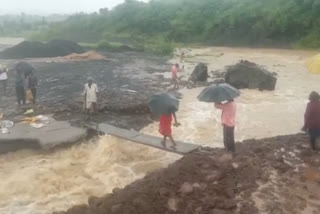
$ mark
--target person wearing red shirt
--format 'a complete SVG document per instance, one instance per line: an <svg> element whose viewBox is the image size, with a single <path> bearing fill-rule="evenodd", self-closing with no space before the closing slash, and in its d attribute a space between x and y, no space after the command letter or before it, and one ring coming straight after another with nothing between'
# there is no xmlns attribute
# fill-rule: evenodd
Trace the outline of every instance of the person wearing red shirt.
<svg viewBox="0 0 320 214"><path fill-rule="evenodd" d="M316 140L320 135L320 95L316 92L314 91L310 93L309 98L310 102L307 105L307 106L304 118L305 120L302 130L308 132L310 137L311 148L314 150L316 149Z"/></svg>
<svg viewBox="0 0 320 214"><path fill-rule="evenodd" d="M170 113L168 114L162 114L160 117L159 132L162 136L163 134L163 138L162 142L161 142L164 147L166 147L166 139L169 138L172 144L171 148L175 149L176 145L175 141L172 136L172 127L171 129L172 123L172 119L173 117L175 122L174 125L177 126L180 124L177 122L177 118L175 114L176 113Z"/></svg>

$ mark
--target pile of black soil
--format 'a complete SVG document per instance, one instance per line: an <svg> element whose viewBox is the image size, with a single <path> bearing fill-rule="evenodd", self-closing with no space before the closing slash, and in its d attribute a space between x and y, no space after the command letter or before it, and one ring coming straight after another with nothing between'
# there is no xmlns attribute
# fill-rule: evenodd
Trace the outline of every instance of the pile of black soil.
<svg viewBox="0 0 320 214"><path fill-rule="evenodd" d="M0 58L7 59L13 59L34 58L41 58L52 57L65 56L74 53L83 53L86 51L80 46L74 42L66 40L52 40L46 43L34 41L24 41L13 47L6 49L0 53Z"/></svg>
<svg viewBox="0 0 320 214"><path fill-rule="evenodd" d="M143 53L128 53L107 53L108 60L102 60L70 62L47 62L47 59L29 59L23 60L34 68L34 73L37 77L39 81L37 93L37 106L27 105L17 109L15 94L15 72L8 72L9 77L8 82L7 94L0 102L0 111L3 112L5 118L12 120L17 117L21 116L27 109L33 108L35 115L44 114L53 114L53 117L58 120L66 120L77 126L87 123L87 116L83 111L83 90L88 77L92 77L99 88L98 101L99 112L91 117L90 121L95 123L108 122L108 123L122 128L139 130L151 122L152 122L147 104L152 95L166 90L171 81L160 78L148 73L152 66L152 71L161 73L168 67L162 58L148 56ZM10 69L18 66L12 61L7 64Z"/></svg>

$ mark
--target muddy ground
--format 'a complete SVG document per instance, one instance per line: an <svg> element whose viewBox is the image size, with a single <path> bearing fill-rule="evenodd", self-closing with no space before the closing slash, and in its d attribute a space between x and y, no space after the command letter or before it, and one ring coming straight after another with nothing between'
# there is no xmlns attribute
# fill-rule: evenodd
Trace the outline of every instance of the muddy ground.
<svg viewBox="0 0 320 214"><path fill-rule="evenodd" d="M35 66L35 73L39 80L37 105L33 106L28 105L21 108L17 108L14 86L15 74L14 70L9 71L9 79L7 96L1 97L0 108L7 119L13 119L20 115L26 110L32 108L35 110L35 114L54 114L54 117L59 120L68 120L77 125L80 125L86 121L86 117L83 113L82 93L84 85L88 77L93 77L99 88L99 113L91 118L91 122L100 122L107 121L111 124L126 128L132 128L138 130L148 124L151 120L146 104L151 95L158 92L170 90L170 79L165 79L161 76L152 74L166 72L171 67L166 62L167 58L151 57L143 53L126 53L104 53L108 60L90 61L66 62L54 62L50 59L31 59L23 60ZM14 67L15 60L4 60L3 62L10 68Z"/></svg>
<svg viewBox="0 0 320 214"><path fill-rule="evenodd" d="M118 214L167 214L171 213L184 214L233 214L237 213L244 214L256 214L260 213L275 214L315 214L320 212L319 193L319 153L311 151L308 144L308 140L305 135L298 135L284 136L260 140L249 140L237 144L237 153L234 158L218 149L207 148L205 152L195 153L187 155L167 168L156 171L122 189L115 188L112 193L100 198L92 197L88 199L88 205L80 205L58 214L103 214L107 213Z"/></svg>

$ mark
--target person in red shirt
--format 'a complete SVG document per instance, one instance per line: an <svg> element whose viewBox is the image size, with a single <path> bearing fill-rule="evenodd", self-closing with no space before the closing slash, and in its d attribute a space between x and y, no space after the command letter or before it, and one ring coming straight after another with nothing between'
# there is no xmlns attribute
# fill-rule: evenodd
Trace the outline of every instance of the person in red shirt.
<svg viewBox="0 0 320 214"><path fill-rule="evenodd" d="M172 76L174 87L174 89L179 89L178 76L178 72L179 66L178 64L174 64L172 67L171 72L172 70Z"/></svg>
<svg viewBox="0 0 320 214"><path fill-rule="evenodd" d="M174 124L175 126L179 126L180 125L177 121L177 117L176 117L175 113L171 113L167 114L163 114L160 116L159 131L160 134L163 135L163 139L162 142L161 142L164 147L166 147L166 142L167 138L169 138L172 144L174 144L170 147L174 149L176 148L176 144L175 141L172 136L172 127L171 129L172 123L172 118L174 118Z"/></svg>
<svg viewBox="0 0 320 214"><path fill-rule="evenodd" d="M311 148L314 150L316 149L316 140L320 135L320 96L317 92L313 91L309 96L310 101L307 105L307 106L304 118L305 120L302 130L308 132L310 137Z"/></svg>

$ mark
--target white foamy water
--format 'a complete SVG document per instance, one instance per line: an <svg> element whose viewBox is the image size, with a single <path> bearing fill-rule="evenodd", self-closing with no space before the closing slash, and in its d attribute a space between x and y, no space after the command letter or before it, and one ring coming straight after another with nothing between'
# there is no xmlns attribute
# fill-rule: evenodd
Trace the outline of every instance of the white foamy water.
<svg viewBox="0 0 320 214"><path fill-rule="evenodd" d="M98 143L88 143L75 146L69 149L61 150L48 154L32 151L20 151L0 156L0 177L2 181L0 184L0 214L42 214L60 210L64 210L81 203L87 203L88 196L101 196L112 191L116 186L121 188L137 179L143 177L147 172L164 167L168 164L181 157L180 156L153 149L145 146L137 145L109 136L101 138Z"/></svg>
<svg viewBox="0 0 320 214"><path fill-rule="evenodd" d="M164 167L181 157L180 156L118 139L107 135L95 143L88 143L74 146L70 148L49 153L45 153L37 151L20 151L0 156L0 214L45 214L55 211L64 210L81 203L86 203L89 196L101 196L109 192L116 187L123 187L135 180L141 178L148 172ZM295 133L299 132L303 122L303 117L308 95L313 90L320 91L320 76L307 73L304 65L305 59L313 54L312 52L259 49L206 48L191 51L191 57L186 59L185 79L190 73L196 62L205 62L209 64L209 70L218 70L241 59L246 59L265 66L268 70L278 72L278 80L277 89L273 92L260 92L256 90L242 90L242 96L237 99L238 107L236 138L240 140L251 138L260 138ZM173 134L176 139L214 147L222 147L222 129L220 123L220 111L214 109L212 104L198 102L196 98L203 88L191 89L182 89L183 96L178 114L182 126L173 129ZM158 135L158 123L154 123L141 131L145 133Z"/></svg>

